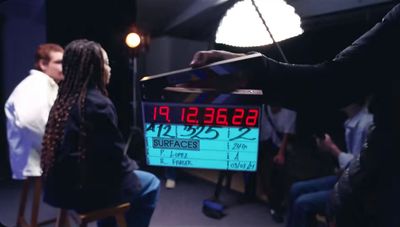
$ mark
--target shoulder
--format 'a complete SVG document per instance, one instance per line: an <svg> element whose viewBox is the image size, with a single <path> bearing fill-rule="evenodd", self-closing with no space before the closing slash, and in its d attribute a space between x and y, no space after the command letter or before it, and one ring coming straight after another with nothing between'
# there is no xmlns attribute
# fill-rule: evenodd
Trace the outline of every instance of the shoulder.
<svg viewBox="0 0 400 227"><path fill-rule="evenodd" d="M362 121L363 125L370 125L372 124L374 119L373 114L369 113L364 113L361 118L361 123Z"/></svg>
<svg viewBox="0 0 400 227"><path fill-rule="evenodd" d="M350 121L346 123L354 126L351 126L356 128L356 130L363 131L367 131L369 128L373 123L373 115L366 110L364 109L351 121Z"/></svg>
<svg viewBox="0 0 400 227"><path fill-rule="evenodd" d="M88 114L92 114L97 113L101 114L114 115L115 113L115 108L113 104L109 98L101 93L99 90L95 89L88 89L87 93L86 104L86 110Z"/></svg>
<svg viewBox="0 0 400 227"><path fill-rule="evenodd" d="M50 77L43 73L39 71L35 70L31 70L30 74L23 79L13 90L9 97L9 101L12 100L20 102L39 102L43 100L48 100L44 97L55 96L58 90L58 86Z"/></svg>
<svg viewBox="0 0 400 227"><path fill-rule="evenodd" d="M296 112L285 108L282 108L281 112L283 116L290 118L295 118L296 116Z"/></svg>
<svg viewBox="0 0 400 227"><path fill-rule="evenodd" d="M400 23L400 4L397 4L396 6L391 9L393 10L391 10L387 13L383 19L383 21L397 21L395 22Z"/></svg>
<svg viewBox="0 0 400 227"><path fill-rule="evenodd" d="M17 85L16 90L18 89L22 89L25 91L33 90L37 90L39 91L48 87L54 87L58 88L57 84L47 75L37 70L30 70L30 74L26 77Z"/></svg>

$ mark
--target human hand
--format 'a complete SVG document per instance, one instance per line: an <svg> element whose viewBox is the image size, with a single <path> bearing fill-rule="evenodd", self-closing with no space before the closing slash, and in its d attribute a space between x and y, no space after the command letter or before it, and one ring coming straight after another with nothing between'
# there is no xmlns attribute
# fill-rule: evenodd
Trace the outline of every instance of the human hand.
<svg viewBox="0 0 400 227"><path fill-rule="evenodd" d="M340 152L340 151L336 144L334 143L329 134L324 134L324 138L316 138L316 142L319 149L323 151L328 152L335 156L338 156Z"/></svg>
<svg viewBox="0 0 400 227"><path fill-rule="evenodd" d="M214 75L198 81L192 81L183 85L183 86L187 87L210 88L214 89L220 92L231 92L235 90L245 86L248 82L248 78L241 74L234 74L228 77L226 76L219 76L217 77ZM196 52L190 64L193 67L200 67L205 65L211 63L222 60L230 59L238 57L245 56L245 54L239 53L235 53L219 50L210 50L206 51L200 51Z"/></svg>
<svg viewBox="0 0 400 227"><path fill-rule="evenodd" d="M279 153L275 155L273 159L273 162L278 165L284 165L285 161L285 156L283 154Z"/></svg>
<svg viewBox="0 0 400 227"><path fill-rule="evenodd" d="M203 66L210 63L223 60L244 56L246 54L240 53L235 53L226 51L218 50L210 50L206 51L199 51L195 53L192 60L190 64L191 67L198 67Z"/></svg>

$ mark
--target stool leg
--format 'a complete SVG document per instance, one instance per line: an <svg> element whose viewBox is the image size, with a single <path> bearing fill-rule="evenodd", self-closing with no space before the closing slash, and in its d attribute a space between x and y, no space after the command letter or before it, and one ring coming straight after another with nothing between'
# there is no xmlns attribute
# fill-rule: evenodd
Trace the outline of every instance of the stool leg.
<svg viewBox="0 0 400 227"><path fill-rule="evenodd" d="M67 212L69 211L62 209L60 209L59 215L58 215L56 223L56 227L70 227L69 221L68 218L68 214Z"/></svg>
<svg viewBox="0 0 400 227"><path fill-rule="evenodd" d="M34 187L32 207L31 222L31 226L37 226L38 220L39 209L40 205L41 193L41 179L40 177L36 177L33 179L34 183Z"/></svg>
<svg viewBox="0 0 400 227"><path fill-rule="evenodd" d="M25 180L24 181L23 186L21 194L21 198L19 207L18 211L17 220L16 226L19 227L21 226L21 220L25 219L24 218L26 205L27 201L28 193L29 189L30 179L29 178Z"/></svg>
<svg viewBox="0 0 400 227"><path fill-rule="evenodd" d="M116 214L115 216L117 224L119 227L125 227L127 226L125 218L123 214Z"/></svg>

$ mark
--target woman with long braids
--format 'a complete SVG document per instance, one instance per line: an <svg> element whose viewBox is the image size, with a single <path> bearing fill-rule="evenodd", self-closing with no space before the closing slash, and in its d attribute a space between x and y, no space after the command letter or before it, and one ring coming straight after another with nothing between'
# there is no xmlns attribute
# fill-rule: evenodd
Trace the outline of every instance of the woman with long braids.
<svg viewBox="0 0 400 227"><path fill-rule="evenodd" d="M107 96L106 86L110 79L110 69L107 53L98 43L82 39L73 41L66 46L63 61L63 72L66 78L60 85L58 96L50 113L43 141L42 162L44 181L44 201L52 206L76 210L82 212L111 206L121 202L130 201L131 207L126 216L128 226L148 226L159 194L159 180L152 174L138 170L135 161L131 160L124 152L125 143L117 126L117 115L114 105ZM113 219L98 223L109 227Z"/></svg>

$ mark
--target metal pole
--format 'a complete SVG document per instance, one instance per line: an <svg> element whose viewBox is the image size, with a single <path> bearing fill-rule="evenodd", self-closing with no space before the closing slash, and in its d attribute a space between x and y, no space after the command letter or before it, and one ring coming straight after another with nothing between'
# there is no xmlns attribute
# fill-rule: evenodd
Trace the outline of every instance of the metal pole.
<svg viewBox="0 0 400 227"><path fill-rule="evenodd" d="M133 91L132 98L133 117L133 123L132 121L133 128L136 127L137 127L137 59L135 55L133 54L131 58L132 76L132 93Z"/></svg>
<svg viewBox="0 0 400 227"><path fill-rule="evenodd" d="M262 21L263 24L267 31L270 36L271 39L277 48L279 52L285 63L288 63L286 56L281 48L281 47L278 42L275 41L274 37L271 32L266 22L258 8L254 0L251 0L252 3L255 8L256 11Z"/></svg>

